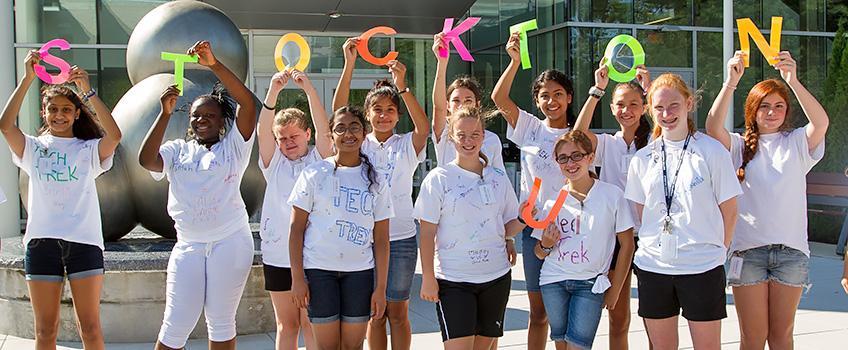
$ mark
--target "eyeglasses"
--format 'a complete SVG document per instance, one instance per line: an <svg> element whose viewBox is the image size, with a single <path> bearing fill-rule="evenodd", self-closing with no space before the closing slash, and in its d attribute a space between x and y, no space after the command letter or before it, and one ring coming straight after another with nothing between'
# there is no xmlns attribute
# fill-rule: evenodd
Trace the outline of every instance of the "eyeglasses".
<svg viewBox="0 0 848 350"><path fill-rule="evenodd" d="M348 126L342 125L337 125L331 130L337 135L343 135L347 132L350 132L354 134L357 134L363 131L363 126L357 123L356 124L352 124Z"/></svg>
<svg viewBox="0 0 848 350"><path fill-rule="evenodd" d="M567 164L570 160L574 162L578 162L584 159L584 157L588 155L588 153L574 152L570 155L561 154L556 157L556 159L557 163L562 164Z"/></svg>

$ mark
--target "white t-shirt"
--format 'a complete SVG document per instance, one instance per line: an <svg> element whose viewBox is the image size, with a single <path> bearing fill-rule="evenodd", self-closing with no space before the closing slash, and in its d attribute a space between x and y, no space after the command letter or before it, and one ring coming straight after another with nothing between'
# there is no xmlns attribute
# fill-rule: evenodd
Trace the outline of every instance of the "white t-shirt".
<svg viewBox="0 0 848 350"><path fill-rule="evenodd" d="M677 236L677 258L673 261L662 261L660 248L662 229L666 214L666 208L662 170L662 138L653 141L637 152L630 164L625 198L644 206L637 250L633 262L641 269L652 272L671 275L694 274L705 272L723 264L726 257L726 249L724 245L724 225L718 205L742 193L729 154L722 144L699 131L691 137L676 182L674 176L681 158L684 141L665 141L666 148L669 188L673 182L676 189L671 207L671 216L673 223L673 234Z"/></svg>
<svg viewBox="0 0 848 350"><path fill-rule="evenodd" d="M518 217L518 201L504 171L490 166L483 169L483 179L477 174L463 169L455 163L449 163L431 170L423 181L416 203L415 218L438 225L436 235L435 264L434 268L436 278L456 282L484 283L501 277L509 271L511 267L507 257L505 241L505 224Z"/></svg>
<svg viewBox="0 0 848 350"><path fill-rule="evenodd" d="M298 177L288 201L290 205L309 212L308 222L304 236L303 265L305 269L317 269L346 272L367 270L375 267L372 247L374 222L391 219L394 215L391 196L385 184L377 183L369 187L364 166L335 168L335 161L332 157L314 163L306 168Z"/></svg>
<svg viewBox="0 0 848 350"><path fill-rule="evenodd" d="M169 214L175 222L178 240L190 242L212 242L220 240L248 226L248 217L245 205L240 192L241 181L249 163L254 140L255 133L251 133L250 139L246 141L234 123L223 139L216 143L209 149L193 140L187 142L182 139L169 140L159 147L159 151L164 163L163 172L150 172L154 179L159 181L166 177L170 183L167 209Z"/></svg>
<svg viewBox="0 0 848 350"><path fill-rule="evenodd" d="M501 141L498 135L488 130L484 130L484 140L481 149L483 153L487 156L489 161L488 165L505 171L502 152L503 148ZM432 135L437 164L441 165L453 162L457 157L455 144L448 136L448 128L444 127L439 143L436 140L435 134Z"/></svg>
<svg viewBox="0 0 848 350"><path fill-rule="evenodd" d="M63 138L47 134L36 137L25 135L25 145L22 158L17 157L12 151L12 162L29 175L27 208L28 216L24 245L34 238L50 238L61 239L71 242L94 245L104 249L101 217L95 179L112 167L113 155L101 162L99 156L99 143L101 139L82 140L77 138Z"/></svg>
<svg viewBox="0 0 848 350"><path fill-rule="evenodd" d="M595 181L582 204L572 196L568 196L554 222L560 230L561 235L553 250L544 261L541 269L539 285L543 285L568 280L587 280L606 273L610 268L610 264L618 233L623 232L633 227L633 222L629 206L622 190L614 185L599 181ZM547 213L553 208L555 201L550 199L545 204L543 213ZM542 232L537 229L531 237L541 240Z"/></svg>
<svg viewBox="0 0 848 350"><path fill-rule="evenodd" d="M320 155L316 148L310 149L306 155L299 159L289 160L281 151L277 146L267 168L260 158L259 165L266 180L266 187L260 224L261 248L263 263L278 267L290 268L289 249L289 238L290 222L292 214L292 207L288 203L288 199L294 187L295 182L305 167L321 160Z"/></svg>
<svg viewBox="0 0 848 350"><path fill-rule="evenodd" d="M739 215L731 249L732 251L749 249L771 244L783 244L803 252L809 256L809 248L807 240L807 212L806 175L816 163L823 158L825 146L824 140L813 150L809 150L806 133L806 129L802 127L791 131L760 135L757 152L745 169L746 177L742 184L743 193L738 200ZM731 133L731 154L734 168L741 166L745 139L739 134Z"/></svg>
<svg viewBox="0 0 848 350"><path fill-rule="evenodd" d="M418 164L426 158L426 147L417 155L413 143L413 132L402 134L394 134L381 144L372 134L368 134L362 145L362 151L370 160L378 174L381 182L386 184L391 194L395 214L390 223L390 240L394 241L413 237L416 233L416 228L413 216L413 204L412 200L413 178Z"/></svg>
<svg viewBox="0 0 848 350"><path fill-rule="evenodd" d="M638 150L635 144L635 140L629 145L625 142L622 131L618 131L614 135L610 134L596 134L597 138L597 144L595 154L594 165L601 168L599 179L602 181L614 185L623 191L626 185L628 171L630 162ZM638 214L635 205L631 201L630 205L632 217L634 218L634 227L638 232Z"/></svg>
<svg viewBox="0 0 848 350"><path fill-rule="evenodd" d="M548 127L539 119L527 112L519 109L519 115L514 129L508 123L506 137L521 149L520 159L521 167L520 187L521 191L520 200L522 202L528 199L536 177L540 178L542 182L535 204L537 208L541 207L546 200L556 197L566 180L554 157L554 146L558 138L572 129L564 128L560 129Z"/></svg>

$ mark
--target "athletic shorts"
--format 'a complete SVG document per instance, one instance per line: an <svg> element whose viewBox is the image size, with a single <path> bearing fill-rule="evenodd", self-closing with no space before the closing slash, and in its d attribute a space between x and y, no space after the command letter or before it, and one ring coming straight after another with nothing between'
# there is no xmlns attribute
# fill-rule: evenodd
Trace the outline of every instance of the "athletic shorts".
<svg viewBox="0 0 848 350"><path fill-rule="evenodd" d="M273 266L274 265L263 264L263 269L265 290L271 292L285 292L291 290L292 282L292 278L291 269L289 268Z"/></svg>
<svg viewBox="0 0 848 350"><path fill-rule="evenodd" d="M453 339L471 336L499 337L503 336L503 321L511 287L511 271L506 274L492 281L481 283L454 282L445 280L437 280L439 287L439 301L436 305L436 311L440 326L443 342Z"/></svg>
<svg viewBox="0 0 848 350"><path fill-rule="evenodd" d="M711 321L720 320L727 317L726 310L726 295L725 290L726 280L724 266L721 265L703 273L684 275L670 275L655 273L635 268L638 281L639 307L638 315L644 318L653 319L662 319L679 315L681 308L683 317L690 321Z"/></svg>

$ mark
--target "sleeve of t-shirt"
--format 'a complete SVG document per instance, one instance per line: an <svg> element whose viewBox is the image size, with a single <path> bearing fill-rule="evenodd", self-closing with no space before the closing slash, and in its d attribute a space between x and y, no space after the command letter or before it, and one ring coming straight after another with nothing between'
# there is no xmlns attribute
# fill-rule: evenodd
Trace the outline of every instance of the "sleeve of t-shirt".
<svg viewBox="0 0 848 350"><path fill-rule="evenodd" d="M593 165L594 166L603 168L604 154L604 150L606 145L606 141L609 135L604 133L596 134L597 142L594 158Z"/></svg>
<svg viewBox="0 0 848 350"><path fill-rule="evenodd" d="M25 144L24 149L22 153L22 157L18 157L15 152L11 152L12 158L12 162L26 173L31 176L30 171L32 167L34 159L33 158L34 151L37 146L37 141L35 137L25 134L24 133L25 140Z"/></svg>
<svg viewBox="0 0 848 350"><path fill-rule="evenodd" d="M415 204L413 216L420 220L435 224L438 224L440 220L443 197L442 184L435 172L431 172L424 179L420 188L418 197Z"/></svg>
<svg viewBox="0 0 848 350"><path fill-rule="evenodd" d="M426 159L426 147L422 148L421 152L416 154L413 140L414 140L412 132L407 132L404 136L405 151L404 158L408 163L410 167L414 167Z"/></svg>
<svg viewBox="0 0 848 350"><path fill-rule="evenodd" d="M282 160L284 156L277 146L275 149L270 162L266 168L262 159L258 159L258 164L261 171L266 181L270 181L272 176Z"/></svg>
<svg viewBox="0 0 848 350"><path fill-rule="evenodd" d="M804 168L805 172L809 172L823 157L825 149L825 144L826 140L824 140L814 149L810 151L806 130L807 127L811 127L808 123L805 127L798 128L793 131L790 136L795 146Z"/></svg>
<svg viewBox="0 0 848 350"><path fill-rule="evenodd" d="M619 233L635 227L635 225L630 205L621 192L617 192L617 197L615 205L616 214L615 219L615 232Z"/></svg>
<svg viewBox="0 0 848 350"><path fill-rule="evenodd" d="M640 157L636 156L631 161L628 170L627 179L625 189L625 198L638 204L644 205L646 198L646 194L641 182L641 175L642 177L640 166L643 161Z"/></svg>
<svg viewBox="0 0 848 350"><path fill-rule="evenodd" d="M235 122L233 122L230 128L225 136L224 141L228 148L233 151L240 164L242 169L244 169L248 166L256 133L252 132L248 140L245 141Z"/></svg>
<svg viewBox="0 0 848 350"><path fill-rule="evenodd" d="M524 145L528 132L542 122L533 115L523 110L519 109L519 114L514 128L507 122L507 129L506 133L507 139L511 141L520 147Z"/></svg>
<svg viewBox="0 0 848 350"><path fill-rule="evenodd" d="M174 158L179 156L179 152L181 148L178 140L170 140L161 145L159 149L159 153L163 161L163 168L162 172L150 171L151 176L157 181L161 181L166 175L170 174L171 170L172 162Z"/></svg>
<svg viewBox="0 0 848 350"><path fill-rule="evenodd" d="M91 163L90 165L92 170L94 170L96 175L100 176L99 175L109 170L113 165L114 156L114 152L108 157L102 161L100 161L99 144L103 140L99 138L86 141L90 148L91 154Z"/></svg>
<svg viewBox="0 0 848 350"><path fill-rule="evenodd" d="M288 204L293 207L297 207L307 212L311 212L313 208L315 187L312 184L312 178L317 172L310 169L306 169L301 173L296 181L294 186L288 199Z"/></svg>
<svg viewBox="0 0 848 350"><path fill-rule="evenodd" d="M716 202L720 204L743 193L736 174L736 168L734 168L728 151L722 147L715 147L716 149L708 151L709 155L711 172L710 176L713 187L714 194Z"/></svg>
<svg viewBox="0 0 848 350"><path fill-rule="evenodd" d="M736 133L729 133L730 137L730 152L732 163L735 169L737 169L741 166L743 159L744 138L740 134Z"/></svg>
<svg viewBox="0 0 848 350"><path fill-rule="evenodd" d="M391 192L387 185L383 185L379 191L375 195L374 202L374 206L373 210L375 222L393 218L395 215L393 208Z"/></svg>
<svg viewBox="0 0 848 350"><path fill-rule="evenodd" d="M444 156L446 151L446 147L448 147L447 134L447 126L443 130L442 135L439 136L439 141L437 141L437 138L434 132L431 136L435 151L436 161L438 165L443 165L444 161Z"/></svg>
<svg viewBox="0 0 848 350"><path fill-rule="evenodd" d="M502 198L503 202L502 209L501 213L503 222L506 223L517 218L519 214L519 205L518 200L512 187L508 186L509 182L505 175L503 176L502 189Z"/></svg>
<svg viewBox="0 0 848 350"><path fill-rule="evenodd" d="M491 155L486 155L491 157L490 162L491 165L496 168L505 170L505 166L503 160L503 149L501 141L498 135L493 132L486 132L486 137L494 139L494 142L490 140L489 142L492 142L492 144L498 146L492 150Z"/></svg>

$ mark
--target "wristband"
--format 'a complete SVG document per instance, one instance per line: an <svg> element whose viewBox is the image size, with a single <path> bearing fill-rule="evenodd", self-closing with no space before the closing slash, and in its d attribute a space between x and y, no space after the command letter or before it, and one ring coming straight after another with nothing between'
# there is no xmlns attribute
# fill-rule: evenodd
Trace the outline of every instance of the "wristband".
<svg viewBox="0 0 848 350"><path fill-rule="evenodd" d="M398 95L402 95L404 93L411 92L411 89L408 87L405 88L405 89L398 91Z"/></svg>
<svg viewBox="0 0 848 350"><path fill-rule="evenodd" d="M515 242L515 238L514 236L510 237L509 236L505 236L505 241L510 241L514 243Z"/></svg>
<svg viewBox="0 0 848 350"><path fill-rule="evenodd" d="M605 91L598 88L594 86L592 86L589 91L589 95L598 99L600 99L605 95Z"/></svg>
<svg viewBox="0 0 848 350"><path fill-rule="evenodd" d="M268 106L263 100L262 106L263 104L263 108L273 111L275 111L275 107L272 106Z"/></svg>
<svg viewBox="0 0 848 350"><path fill-rule="evenodd" d="M87 101L92 97L96 95L96 90L93 88L86 92L84 93L82 97L83 101Z"/></svg>

